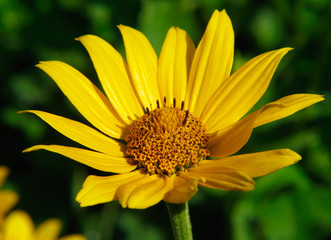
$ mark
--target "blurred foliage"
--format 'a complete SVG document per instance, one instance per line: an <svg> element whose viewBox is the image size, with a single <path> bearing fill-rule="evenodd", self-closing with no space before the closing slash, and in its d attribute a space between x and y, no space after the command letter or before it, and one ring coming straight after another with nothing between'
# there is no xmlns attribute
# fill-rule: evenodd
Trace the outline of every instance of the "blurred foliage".
<svg viewBox="0 0 331 240"><path fill-rule="evenodd" d="M252 0L181 0L177 1L155 0L90 1L86 0L0 0L0 34L1 116L2 155L0 165L7 165L12 171L6 186L18 192L21 198L17 207L28 211L37 223L51 217L61 218L64 223L64 232L81 232L91 240L122 239L171 239L171 231L165 206L161 203L146 210L121 209L116 202L87 208L80 208L74 199L86 176L96 171L54 154L46 152L20 154L23 149L35 144L45 143L74 144L37 118L29 115L16 115L17 111L25 109L38 109L86 122L70 104L49 77L33 66L41 60L60 60L68 63L81 71L98 85L96 74L84 48L73 39L87 33L95 34L108 41L123 54L124 50L122 40L116 25L123 24L139 29L149 38L158 54L169 26L178 26L186 30L197 44L214 9L226 9L233 23L236 38L234 70L251 58L263 52L286 46L295 47L281 63L266 94L257 105L257 107L288 94L299 93L317 93L326 95L325 101L282 120L257 128L241 153L254 152L287 147L299 152L304 159L297 164L256 180L256 190L248 193L226 192L200 188L199 193L189 202L195 239L206 239L210 237L239 240L278 239L290 240L331 239L331 138L330 73L331 33L330 28L331 2L327 0L270 0L266 1Z"/></svg>

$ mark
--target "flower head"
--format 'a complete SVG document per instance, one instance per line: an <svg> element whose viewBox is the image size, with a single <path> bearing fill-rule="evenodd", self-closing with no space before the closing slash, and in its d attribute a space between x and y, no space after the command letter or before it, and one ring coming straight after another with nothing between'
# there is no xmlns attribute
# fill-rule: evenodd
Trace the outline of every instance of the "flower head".
<svg viewBox="0 0 331 240"><path fill-rule="evenodd" d="M44 222L35 229L34 224L30 216L25 212L20 210L16 210L9 214L5 220L3 226L0 230L0 239L3 240L54 240L58 239L60 233L61 227L61 222L57 219L50 219ZM86 240L86 238L79 234L73 234L61 238L58 240Z"/></svg>
<svg viewBox="0 0 331 240"><path fill-rule="evenodd" d="M37 65L53 79L76 108L96 129L72 120L41 111L26 111L37 115L62 134L90 149L77 148L55 145L36 145L24 151L30 151L43 149L61 154L99 170L118 174L107 176L88 176L76 199L85 206L118 200L123 207L136 208L146 208L163 200L172 203L181 203L187 201L196 193L199 186L235 191L248 191L254 188L253 178L264 175L296 162L302 157L287 148L257 153L231 156L244 146L254 128L290 115L323 99L321 95L307 94L296 94L284 97L261 108L253 113L246 115L265 92L280 60L291 48L283 48L262 54L249 61L231 75L234 49L234 34L231 22L225 11L220 12L216 10L211 17L205 32L197 48L184 30L174 27L169 29L158 58L146 37L141 32L123 25L118 26L125 42L126 60L108 43L96 36L86 35L78 38L88 51L102 85L105 95L82 74L65 63L56 61L42 62Z"/></svg>
<svg viewBox="0 0 331 240"><path fill-rule="evenodd" d="M17 202L19 197L18 196L16 193L9 190L1 190L0 193L0 226L2 225L4 217L9 210L14 207L14 206ZM9 169L7 167L1 166L0 167L0 187L3 185L9 173Z"/></svg>

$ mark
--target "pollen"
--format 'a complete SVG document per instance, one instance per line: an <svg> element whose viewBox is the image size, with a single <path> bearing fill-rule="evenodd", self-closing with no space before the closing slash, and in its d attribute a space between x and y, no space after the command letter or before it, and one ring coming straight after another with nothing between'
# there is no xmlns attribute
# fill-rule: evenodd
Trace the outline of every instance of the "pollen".
<svg viewBox="0 0 331 240"><path fill-rule="evenodd" d="M127 147L126 154L133 158L133 160L141 168L143 168L150 174L168 175L169 176L179 171L184 171L193 166L198 164L200 160L205 159L210 154L207 146L209 137L201 121L197 118L190 114L188 110L184 111L184 102L182 102L181 107L176 107L176 101L174 98L172 106L167 106L165 97L162 106L157 100L157 107L152 111L146 108L146 114L134 122L130 129L130 133L126 137Z"/></svg>

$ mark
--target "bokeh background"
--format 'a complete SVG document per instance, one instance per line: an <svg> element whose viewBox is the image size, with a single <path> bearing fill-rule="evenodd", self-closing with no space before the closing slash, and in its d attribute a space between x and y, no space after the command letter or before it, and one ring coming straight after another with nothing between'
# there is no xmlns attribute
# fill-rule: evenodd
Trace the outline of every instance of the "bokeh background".
<svg viewBox="0 0 331 240"><path fill-rule="evenodd" d="M225 9L233 22L236 43L234 70L253 57L263 52L287 46L295 48L282 61L267 92L257 106L290 94L299 93L316 93L326 95L326 100L285 119L255 129L250 140L240 153L254 152L288 147L301 154L303 158L299 163L269 175L256 179L256 190L247 193L227 192L202 188L190 202L190 209L195 239L225 239L246 240L265 239L286 240L331 239L331 106L329 101L331 96L330 62L331 44L331 2L327 0L269 0L265 1L253 0L181 0L177 1L151 0L93 1L83 0L0 0L0 68L1 90L1 156L0 165L6 165L12 170L5 187L19 193L21 199L15 208L28 211L37 224L51 217L60 218L64 224L62 234L83 233L90 240L126 239L163 240L172 238L171 229L164 202L145 210L122 209L117 202L81 209L74 198L88 174L104 174L53 153L43 151L21 154L22 150L35 144L52 144L75 145L35 116L16 114L19 110L38 109L86 122L74 108L48 76L33 66L41 60L60 60L70 64L81 71L95 83L99 84L91 62L86 51L75 38L88 33L95 34L108 41L123 54L124 50L122 40L116 25L123 24L139 29L147 36L158 54L169 26L177 26L186 30L197 44L214 9Z"/></svg>

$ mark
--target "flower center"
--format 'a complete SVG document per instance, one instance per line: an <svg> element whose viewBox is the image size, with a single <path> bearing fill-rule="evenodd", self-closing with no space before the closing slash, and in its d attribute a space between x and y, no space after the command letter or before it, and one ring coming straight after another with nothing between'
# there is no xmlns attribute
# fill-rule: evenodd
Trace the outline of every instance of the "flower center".
<svg viewBox="0 0 331 240"><path fill-rule="evenodd" d="M188 110L184 112L184 103L183 101L180 108L176 107L176 103L175 98L171 107L166 105L166 97L162 107L157 100L157 108L151 111L147 108L147 113L133 123L130 133L125 139L127 143L127 148L126 153L133 158L140 168L144 168L149 174L171 175L179 171L185 171L186 169L198 164L201 159L205 159L209 154L209 150L206 148L209 138L204 127L199 119L190 114Z"/></svg>

